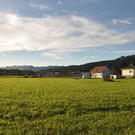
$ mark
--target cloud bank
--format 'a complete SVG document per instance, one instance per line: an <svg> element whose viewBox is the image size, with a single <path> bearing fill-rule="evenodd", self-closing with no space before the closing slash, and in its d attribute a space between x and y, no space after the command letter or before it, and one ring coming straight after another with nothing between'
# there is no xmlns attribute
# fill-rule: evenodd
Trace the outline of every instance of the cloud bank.
<svg viewBox="0 0 135 135"><path fill-rule="evenodd" d="M65 57L72 57L70 55L71 51L72 53L75 52L73 53L84 51L84 49L80 49L74 48L76 49L60 49L50 50L46 52L44 52L43 51L42 56L55 58L56 59L63 59Z"/></svg>
<svg viewBox="0 0 135 135"><path fill-rule="evenodd" d="M97 3L103 0L72 0L72 2L70 3L74 4L78 4L76 5L88 2L93 3Z"/></svg>
<svg viewBox="0 0 135 135"><path fill-rule="evenodd" d="M63 56L63 52L67 53L67 49L69 54L69 52L76 52L77 48L80 52L83 48L91 47L104 46L115 45L119 45L135 41L135 31L129 31L125 33L123 33L119 31L111 29L109 29L104 25L87 18L79 16L72 15L68 16L49 16L45 15L44 17L40 18L22 17L15 14L4 13L0 13L0 52L21 51L21 50L32 51L41 51L50 50L50 52L47 52L42 55L47 56L51 56L59 59ZM59 51L62 50L64 51ZM53 53L54 55L51 54Z"/></svg>
<svg viewBox="0 0 135 135"><path fill-rule="evenodd" d="M135 53L135 50L127 50L125 51L113 51L113 53Z"/></svg>
<svg viewBox="0 0 135 135"><path fill-rule="evenodd" d="M117 24L128 25L132 24L131 20L129 19L119 20L121 19L113 19L112 22L113 24Z"/></svg>
<svg viewBox="0 0 135 135"><path fill-rule="evenodd" d="M32 4L31 2L30 7L31 7L42 10L51 10L51 7L50 7L46 5L40 4L36 5L38 4Z"/></svg>

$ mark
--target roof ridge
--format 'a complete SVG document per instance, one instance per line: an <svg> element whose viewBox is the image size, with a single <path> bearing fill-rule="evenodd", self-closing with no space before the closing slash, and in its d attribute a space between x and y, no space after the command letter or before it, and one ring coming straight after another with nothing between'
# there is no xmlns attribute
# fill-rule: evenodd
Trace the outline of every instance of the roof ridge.
<svg viewBox="0 0 135 135"><path fill-rule="evenodd" d="M103 72L106 67L107 69L107 66L99 66L94 68L93 68L91 72L92 73L102 73Z"/></svg>

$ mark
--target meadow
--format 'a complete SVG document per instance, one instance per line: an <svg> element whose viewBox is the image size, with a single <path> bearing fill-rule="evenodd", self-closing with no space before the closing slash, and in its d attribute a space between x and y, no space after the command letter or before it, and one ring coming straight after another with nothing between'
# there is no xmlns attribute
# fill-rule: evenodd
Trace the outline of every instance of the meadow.
<svg viewBox="0 0 135 135"><path fill-rule="evenodd" d="M119 79L112 82L106 82L101 79L85 79L63 78L0 78L0 135L65 135L135 135L135 79Z"/></svg>

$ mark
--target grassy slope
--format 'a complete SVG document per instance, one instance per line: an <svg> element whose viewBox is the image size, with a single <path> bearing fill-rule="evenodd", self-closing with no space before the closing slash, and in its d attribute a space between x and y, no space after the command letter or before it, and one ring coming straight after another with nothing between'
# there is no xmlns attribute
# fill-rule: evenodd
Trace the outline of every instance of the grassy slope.
<svg viewBox="0 0 135 135"><path fill-rule="evenodd" d="M103 80L97 79L91 79L87 80L79 79L63 79L47 78L49 79L41 78L0 78L0 134L18 134L16 135L23 134L35 135L42 134L82 134L102 135L109 134L113 135L124 134L135 134L135 79L124 79L118 80L114 82L103 82Z"/></svg>

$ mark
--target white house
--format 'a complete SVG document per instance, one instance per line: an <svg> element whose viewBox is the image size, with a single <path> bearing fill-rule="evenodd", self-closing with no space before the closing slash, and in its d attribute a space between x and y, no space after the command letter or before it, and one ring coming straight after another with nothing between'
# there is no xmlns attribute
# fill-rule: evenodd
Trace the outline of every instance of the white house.
<svg viewBox="0 0 135 135"><path fill-rule="evenodd" d="M122 70L122 75L123 77L127 77L130 78L135 77L135 65L131 65L127 67L126 67L120 70Z"/></svg>
<svg viewBox="0 0 135 135"><path fill-rule="evenodd" d="M90 79L90 73L88 72L82 72L82 78L85 79Z"/></svg>
<svg viewBox="0 0 135 135"><path fill-rule="evenodd" d="M89 73L91 73L91 77L94 78L105 78L110 77L110 73L111 75L110 69L106 66L98 66L100 67L96 67Z"/></svg>

